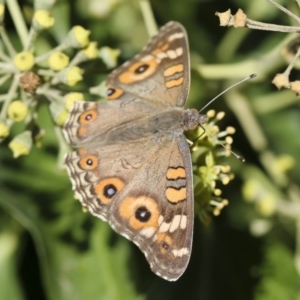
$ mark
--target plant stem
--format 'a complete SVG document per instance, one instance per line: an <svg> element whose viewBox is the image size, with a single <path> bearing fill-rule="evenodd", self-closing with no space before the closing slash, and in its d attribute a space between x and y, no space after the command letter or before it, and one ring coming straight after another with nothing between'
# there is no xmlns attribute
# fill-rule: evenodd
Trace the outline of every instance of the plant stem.
<svg viewBox="0 0 300 300"><path fill-rule="evenodd" d="M12 58L16 55L16 51L10 41L6 32L5 28L2 26L0 26L0 35L2 39L3 43L5 46L11 58L12 56Z"/></svg>
<svg viewBox="0 0 300 300"><path fill-rule="evenodd" d="M0 60L7 62L10 62L11 61L10 57L5 54L5 53L0 50Z"/></svg>
<svg viewBox="0 0 300 300"><path fill-rule="evenodd" d="M48 53L45 53L35 58L35 62L38 63L43 61L49 57L53 52L62 51L70 47L66 44L68 43L63 43L61 44L47 52Z"/></svg>
<svg viewBox="0 0 300 300"><path fill-rule="evenodd" d="M276 7L291 17L295 20L296 20L297 23L300 24L300 18L298 17L294 14L279 4L272 0L265 0Z"/></svg>
<svg viewBox="0 0 300 300"><path fill-rule="evenodd" d="M157 32L157 27L151 6L148 0L139 0L141 11L142 12L145 23L149 36L152 36L156 34Z"/></svg>
<svg viewBox="0 0 300 300"><path fill-rule="evenodd" d="M24 49L24 46L25 48L27 37L28 39L28 30L22 14L20 8L20 7L16 0L7 0L6 3L9 10L12 18L20 39Z"/></svg>
<svg viewBox="0 0 300 300"><path fill-rule="evenodd" d="M7 73L9 74L5 73L7 74L5 75L0 78L0 86L1 86L13 75L11 74Z"/></svg>
<svg viewBox="0 0 300 300"><path fill-rule="evenodd" d="M30 51L31 47L32 45L33 47L33 43L37 35L37 31L31 26L28 37L26 41L26 43L24 47L24 51Z"/></svg>
<svg viewBox="0 0 300 300"><path fill-rule="evenodd" d="M296 26L286 26L268 23L256 21L252 20L247 18L246 25L246 27L253 29L260 30L273 31L280 32L295 33L299 33L300 31L300 27Z"/></svg>
<svg viewBox="0 0 300 300"><path fill-rule="evenodd" d="M5 119L8 107L14 96L19 85L19 75L15 75L13 81L11 85L4 101L0 115L0 119Z"/></svg>

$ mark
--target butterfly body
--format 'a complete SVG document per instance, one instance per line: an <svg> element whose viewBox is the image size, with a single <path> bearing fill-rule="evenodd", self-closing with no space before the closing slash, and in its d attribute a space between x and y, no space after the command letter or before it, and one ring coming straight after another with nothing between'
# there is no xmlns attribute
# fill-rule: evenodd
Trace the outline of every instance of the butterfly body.
<svg viewBox="0 0 300 300"><path fill-rule="evenodd" d="M75 102L64 128L66 139L73 146L81 149L66 156L66 166L75 192L83 206L87 207L92 214L108 222L113 229L135 243L144 253L153 271L158 275L170 281L177 280L187 267L191 251L194 213L192 165L189 147L183 132L197 127L205 122L205 117L193 109L185 110L184 106L189 90L189 58L187 38L185 30L179 23L170 22L161 29L157 35L153 37L142 52L110 74L107 81L107 102Z"/></svg>

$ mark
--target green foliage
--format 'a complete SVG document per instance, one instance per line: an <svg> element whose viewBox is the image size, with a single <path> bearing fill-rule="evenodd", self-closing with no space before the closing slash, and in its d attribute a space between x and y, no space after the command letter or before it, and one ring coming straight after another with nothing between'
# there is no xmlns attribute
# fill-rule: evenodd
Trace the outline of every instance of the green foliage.
<svg viewBox="0 0 300 300"><path fill-rule="evenodd" d="M36 8L52 1L23 1L7 0L4 20L0 18L0 106L0 140L0 298L5 300L16 299L109 299L191 299L212 300L225 299L262 300L300 299L300 233L299 218L300 214L299 99L291 89L278 90L271 82L277 73L282 75L288 64L287 60L288 44L296 36L281 32L261 31L244 28L220 27L216 11L222 12L230 8L233 15L239 7L253 20L284 25L292 23L287 15L264 0L243 1L223 0L210 1L152 0L148 9L143 0L58 1L49 9L56 23L47 30L40 32L34 41L34 56L41 61L33 68L42 79L39 91L32 98L19 89L19 81L13 79L20 70L4 69L12 63L5 55L5 41L4 28L14 48L20 52L23 48L20 29L29 27ZM64 154L71 150L62 137L61 126L68 110L63 104L65 95L70 92L80 92L87 101L101 98L103 94L103 82L120 53L118 64L130 58L142 48L148 39L148 31L154 31L155 27L150 21L152 8L158 27L172 20L180 21L186 28L190 42L192 82L187 106L199 109L225 88L252 73L257 73L257 78L232 89L211 105L212 109L225 111L226 115L218 125L222 134L227 126L234 126L236 132L232 148L246 158L246 164L232 157L226 159L214 156L209 162L204 148L194 148L193 159L195 174L196 212L211 200L211 193L201 193L219 173L227 180L232 171L237 179L226 186L227 181L217 182L217 189L222 190L222 197L228 199L230 204L218 218L213 218L211 213L204 210L197 214L207 221L212 219L210 226L205 226L196 219L192 257L186 273L175 283L166 282L153 274L140 251L124 238L115 234L107 224L82 211L81 205L75 200L68 177L62 166ZM71 87L63 76L50 68L46 58L58 46L63 46L74 25L80 25L91 32L90 39L97 42L102 51L96 59L83 59L81 49L74 46L60 49L84 71L82 81ZM30 131L33 139L26 144L30 154L14 159L8 144L21 134ZM278 2L299 16L298 1L282 0ZM11 101L20 99L29 109L16 105L8 116L6 112ZM299 72L296 65L292 73L288 75L289 82L298 80ZM217 144L218 154L222 156L223 148ZM225 162L231 169L224 170ZM191 133L191 141L197 137Z"/></svg>
<svg viewBox="0 0 300 300"><path fill-rule="evenodd" d="M264 250L265 256L264 261L261 267L261 280L259 286L258 284L255 300L267 300L296 299L300 299L300 277L295 268L292 252L285 246L281 244L275 242L271 242L266 244L265 251Z"/></svg>

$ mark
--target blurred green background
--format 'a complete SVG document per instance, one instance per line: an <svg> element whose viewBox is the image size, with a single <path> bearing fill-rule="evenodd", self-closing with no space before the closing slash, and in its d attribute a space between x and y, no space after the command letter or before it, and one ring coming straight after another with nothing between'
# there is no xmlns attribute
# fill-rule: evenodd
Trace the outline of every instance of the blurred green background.
<svg viewBox="0 0 300 300"><path fill-rule="evenodd" d="M300 142L299 134L300 120L299 98L289 90L278 91L271 82L276 73L282 73L288 65L281 54L291 36L284 33L238 28L220 27L216 11L222 12L230 8L233 14L239 7L252 19L264 22L295 26L295 22L280 10L263 0L244 1L240 0L152 0L151 5L158 27L172 20L182 23L188 32L191 53L192 83L187 106L199 109L220 92L231 84L252 73L257 73L257 78L234 88L211 105L209 109L227 112L224 118L219 124L221 130L229 126L236 127L232 149L246 158L245 164L232 157L222 159L222 163L230 165L236 178L227 186L220 185L222 196L230 202L219 217L214 218L209 226L204 226L196 217L193 249L190 263L184 275L175 283L166 282L152 273L143 255L135 245L113 232L107 224L82 211L80 203L74 200L70 182L65 171L57 167L58 143L53 123L46 103L39 109L37 123L47 131L40 148L33 147L29 155L14 160L8 146L10 138L4 140L0 146L0 298L4 300L15 299L109 299L187 299L216 300L220 299L267 300L300 299L300 162L299 158ZM36 43L36 52L42 52L59 44L73 25L80 25L91 31L91 40L96 40L99 46L107 46L121 50L119 63L125 61L141 50L148 40L148 34L138 0L103 0L69 1L59 0L51 11L55 18L55 25ZM102 82L110 72L101 60L84 65L86 72L84 81L79 88L89 100L88 88ZM33 12L32 3L28 1L18 1L29 24ZM4 24L16 46L18 41L12 21L7 13ZM295 1L281 0L282 5L299 15L300 10ZM13 127L12 136L22 131L22 125L17 124ZM299 72L294 69L291 80L297 80ZM1 95L6 93L8 87L1 86Z"/></svg>

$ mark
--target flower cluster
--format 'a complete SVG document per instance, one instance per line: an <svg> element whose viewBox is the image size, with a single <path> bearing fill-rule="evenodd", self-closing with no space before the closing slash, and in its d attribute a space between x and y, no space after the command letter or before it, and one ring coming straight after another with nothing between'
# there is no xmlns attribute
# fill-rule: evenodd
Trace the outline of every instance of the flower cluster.
<svg viewBox="0 0 300 300"><path fill-rule="evenodd" d="M17 30L19 36L22 49L15 49L5 29L4 22L6 11L4 4L0 3L0 34L3 46L0 50L0 85L9 85L8 91L0 96L0 141L10 137L14 123L24 122L23 131L12 137L9 146L15 158L29 153L32 146L36 141L33 131L35 126L36 113L41 101L46 99L49 103L50 111L54 121L58 126L62 125L66 119L72 103L78 100L84 100L84 94L77 92L73 92L72 88L79 85L83 79L84 71L79 64L100 57L109 69L115 66L119 51L104 47L99 50L96 41L90 41L90 31L78 25L73 26L62 42L47 52L37 55L35 47L38 36L55 25L55 19L51 13L51 8L55 1L40 1L32 15L32 22L28 32L23 17L15 7L7 6L15 24L19 25L23 30Z"/></svg>
<svg viewBox="0 0 300 300"><path fill-rule="evenodd" d="M218 185L227 185L234 177L229 166L217 163L220 157L227 157L231 155L231 145L233 141L231 135L236 131L232 126L221 132L219 128L216 124L218 122L225 116L224 112L217 113L213 110L207 111L207 122L202 126L197 129L192 138L196 139L192 146L192 156L193 160L198 167L194 169L195 181L195 205L196 213L204 223L210 223L212 213L215 216L219 215L224 206L228 205L228 200L221 197L222 192Z"/></svg>

